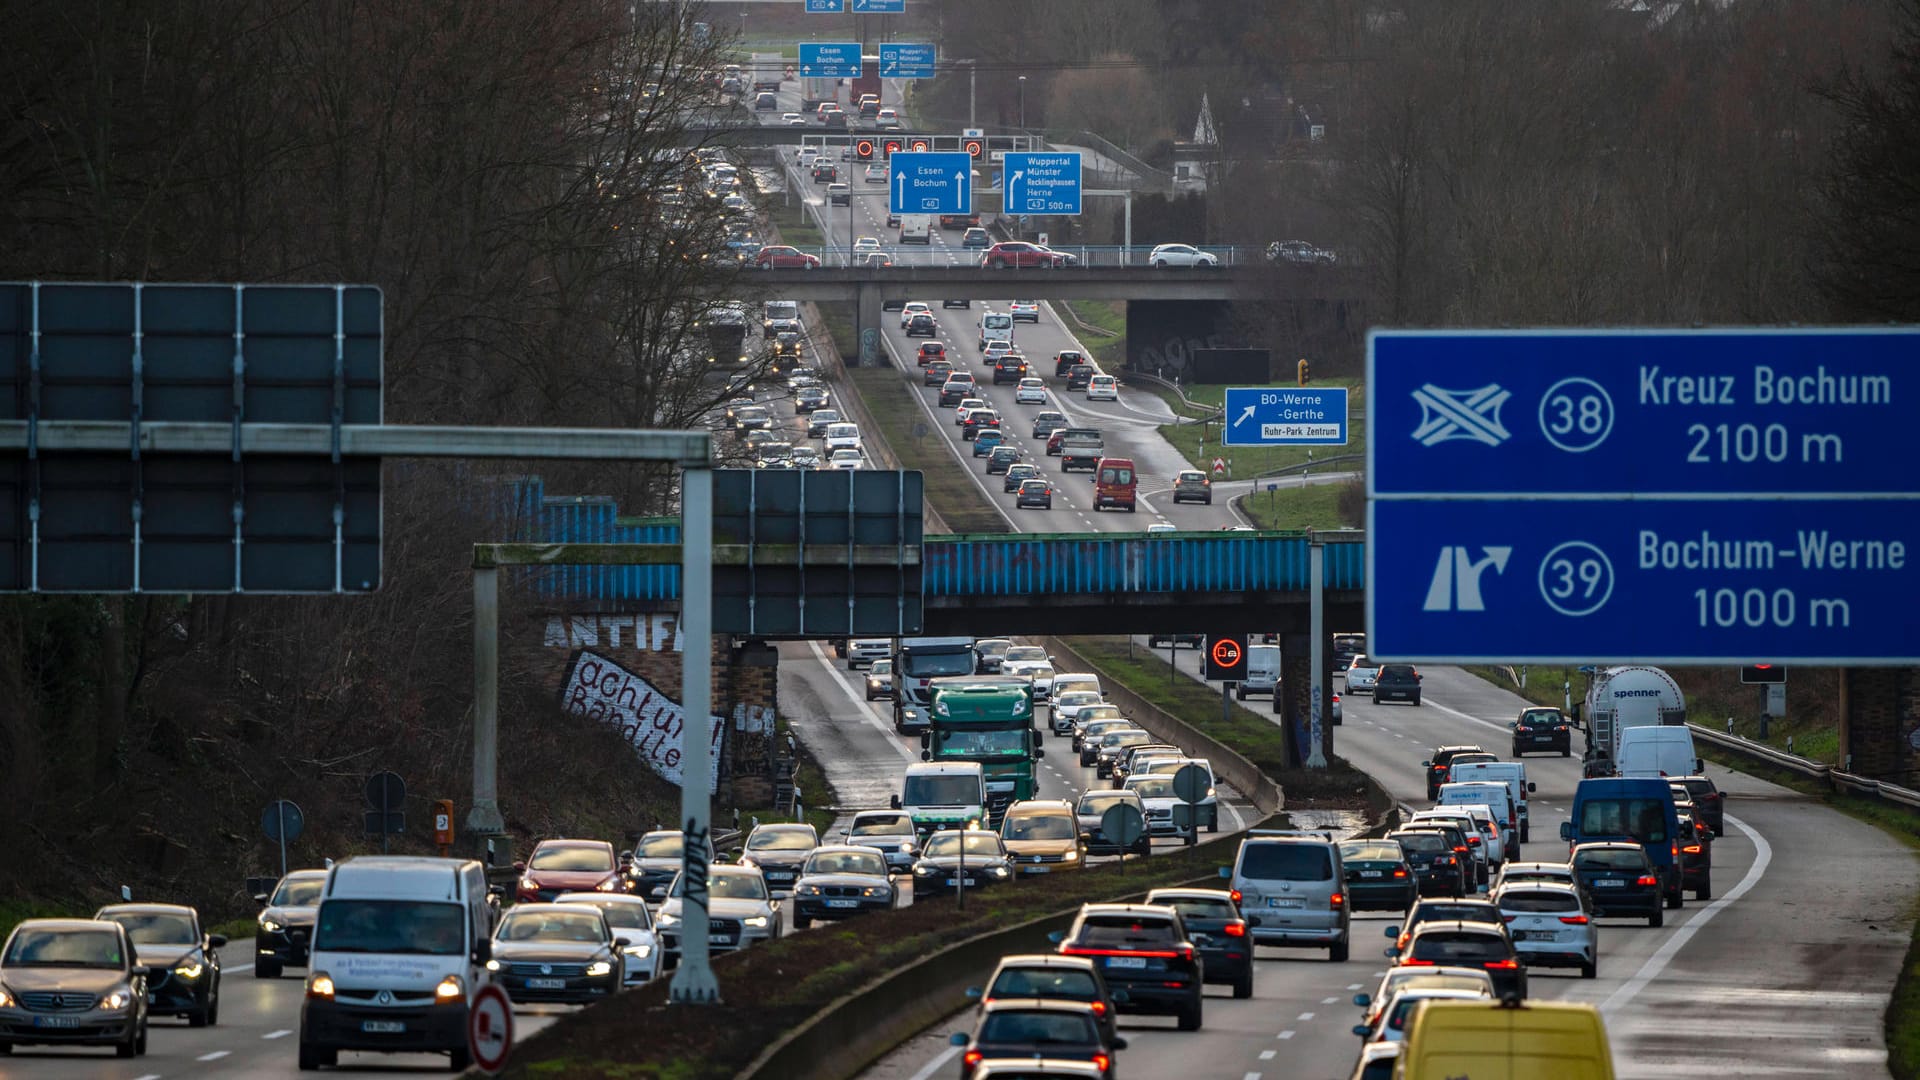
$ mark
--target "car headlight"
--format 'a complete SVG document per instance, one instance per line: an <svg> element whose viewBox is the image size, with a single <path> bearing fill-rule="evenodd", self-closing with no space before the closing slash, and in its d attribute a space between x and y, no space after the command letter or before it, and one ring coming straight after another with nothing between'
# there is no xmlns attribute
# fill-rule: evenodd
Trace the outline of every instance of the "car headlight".
<svg viewBox="0 0 1920 1080"><path fill-rule="evenodd" d="M490 972L498 972L502 970L502 966L499 960L495 959L489 959L486 963L485 967Z"/></svg>
<svg viewBox="0 0 1920 1080"><path fill-rule="evenodd" d="M890 895L890 889L883 887L874 886L863 888L862 895L866 897L885 897Z"/></svg>
<svg viewBox="0 0 1920 1080"><path fill-rule="evenodd" d="M656 923L662 927L669 927L680 923L680 916L678 912L661 911L656 918Z"/></svg>
<svg viewBox="0 0 1920 1080"><path fill-rule="evenodd" d="M134 1000L130 989L122 988L109 993L101 1002L100 1009L115 1011L127 1008Z"/></svg>
<svg viewBox="0 0 1920 1080"><path fill-rule="evenodd" d="M990 876L997 877L1005 877L1009 875L1010 871L1005 865L995 865L987 868L985 872Z"/></svg>
<svg viewBox="0 0 1920 1080"><path fill-rule="evenodd" d="M537 883L529 876L523 876L519 883L519 888L523 890L532 891L537 890Z"/></svg>
<svg viewBox="0 0 1920 1080"><path fill-rule="evenodd" d="M266 916L262 915L258 920L259 929L269 933L275 933L284 929L284 924Z"/></svg>
<svg viewBox="0 0 1920 1080"><path fill-rule="evenodd" d="M177 965L173 970L173 974L186 981L195 981L204 973L204 965L196 960Z"/></svg>
<svg viewBox="0 0 1920 1080"><path fill-rule="evenodd" d="M625 946L621 950L625 955L640 959L646 959L652 954L653 946L644 942Z"/></svg>
<svg viewBox="0 0 1920 1080"><path fill-rule="evenodd" d="M435 1000L439 1003L445 1003L465 999L464 981L457 975L448 975L435 987Z"/></svg>
<svg viewBox="0 0 1920 1080"><path fill-rule="evenodd" d="M322 972L311 974L306 985L306 992L309 997L333 998L335 993L335 985L329 974Z"/></svg>
<svg viewBox="0 0 1920 1080"><path fill-rule="evenodd" d="M606 961L594 961L587 966L585 974L589 977L603 977L611 973L612 965Z"/></svg>
<svg viewBox="0 0 1920 1080"><path fill-rule="evenodd" d="M1063 855L1061 861L1066 862L1071 862L1076 861L1079 857L1079 852L1077 848L1066 850Z"/></svg>
<svg viewBox="0 0 1920 1080"><path fill-rule="evenodd" d="M937 872L937 868L929 864L916 864L913 868L913 873L917 876L931 876Z"/></svg>
<svg viewBox="0 0 1920 1080"><path fill-rule="evenodd" d="M817 896L821 894L821 890L818 886L810 884L802 884L796 886L795 891L796 895Z"/></svg>
<svg viewBox="0 0 1920 1080"><path fill-rule="evenodd" d="M596 886L596 891L616 891L620 886L620 878L617 876L606 878Z"/></svg>
<svg viewBox="0 0 1920 1080"><path fill-rule="evenodd" d="M765 916L755 916L743 919L743 924L748 927L759 929L764 929L768 927L770 923L769 917Z"/></svg>

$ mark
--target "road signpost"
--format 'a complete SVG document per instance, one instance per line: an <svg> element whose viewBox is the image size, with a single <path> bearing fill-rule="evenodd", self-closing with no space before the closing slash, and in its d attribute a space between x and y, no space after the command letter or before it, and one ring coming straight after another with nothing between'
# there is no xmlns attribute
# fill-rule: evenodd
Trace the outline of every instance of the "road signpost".
<svg viewBox="0 0 1920 1080"><path fill-rule="evenodd" d="M1101 818L1101 834L1117 846L1123 875L1127 851L1141 836L1145 830L1144 818L1139 809L1127 803L1118 803L1106 809Z"/></svg>
<svg viewBox="0 0 1920 1080"><path fill-rule="evenodd" d="M513 1045L514 1035L511 1002L498 983L488 982L476 992L469 1012L467 1033L470 1055L475 1065L489 1075L499 1072L504 1067Z"/></svg>
<svg viewBox="0 0 1920 1080"><path fill-rule="evenodd" d="M801 42L799 46L799 64L801 77L832 78L858 78L862 73L862 48L859 42L825 43Z"/></svg>
<svg viewBox="0 0 1920 1080"><path fill-rule="evenodd" d="M1005 206L1008 213L1063 215L1079 215L1082 211L1082 162L1080 152L1006 152L1003 161L1004 170Z"/></svg>
<svg viewBox="0 0 1920 1080"><path fill-rule="evenodd" d="M1350 441L1348 388L1324 387L1225 387L1223 446L1317 445L1347 445Z"/></svg>
<svg viewBox="0 0 1920 1080"><path fill-rule="evenodd" d="M972 159L965 152L911 151L892 155L889 160L889 208L892 213L965 215L972 213Z"/></svg>
<svg viewBox="0 0 1920 1080"><path fill-rule="evenodd" d="M1369 336L1368 621L1370 655L1440 662L1746 664L1759 655L1781 664L1898 665L1920 663L1920 635L1912 634L1909 598L1920 584L1920 490L1907 466L1907 402L1920 390L1920 329L1843 328L1801 330L1375 332Z"/></svg>
<svg viewBox="0 0 1920 1080"><path fill-rule="evenodd" d="M1245 638L1237 636L1207 638L1204 677L1206 681L1240 681L1244 679L1247 671Z"/></svg>
<svg viewBox="0 0 1920 1080"><path fill-rule="evenodd" d="M1183 824L1187 828L1186 845L1190 847L1196 845L1199 826L1198 807L1205 799L1211 786L1208 770L1196 764L1189 764L1176 771L1173 777L1172 785L1175 795L1183 802L1179 809L1186 811L1186 821L1181 823L1176 817L1176 824Z"/></svg>
<svg viewBox="0 0 1920 1080"><path fill-rule="evenodd" d="M934 77L936 73L936 47L931 44L915 44L892 42L883 42L878 47L879 75L883 78L921 79Z"/></svg>
<svg viewBox="0 0 1920 1080"><path fill-rule="evenodd" d="M405 783L399 775L388 770L370 776L365 784L364 794L368 805L373 808L365 814L365 832L369 835L380 835L383 853L387 853L389 835L404 832L404 815L403 810L406 793Z"/></svg>
<svg viewBox="0 0 1920 1080"><path fill-rule="evenodd" d="M262 828L267 837L277 843L280 851L281 877L285 877L287 870L286 848L288 844L296 840L304 832L304 815L298 805L287 799L277 799L264 809L262 819Z"/></svg>

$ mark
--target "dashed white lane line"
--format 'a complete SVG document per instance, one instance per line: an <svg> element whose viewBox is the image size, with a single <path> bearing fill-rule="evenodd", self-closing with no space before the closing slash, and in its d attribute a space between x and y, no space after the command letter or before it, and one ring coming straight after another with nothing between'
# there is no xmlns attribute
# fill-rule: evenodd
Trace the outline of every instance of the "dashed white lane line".
<svg viewBox="0 0 1920 1080"><path fill-rule="evenodd" d="M161 1074L145 1074L135 1079L137 1080L161 1080Z"/></svg>
<svg viewBox="0 0 1920 1080"><path fill-rule="evenodd" d="M1332 996L1321 999L1321 1004L1326 1005L1334 1004L1339 1000L1337 996Z"/></svg>
<svg viewBox="0 0 1920 1080"><path fill-rule="evenodd" d="M262 1040L273 1040L285 1037L293 1033L291 1029L280 1029L261 1035Z"/></svg>
<svg viewBox="0 0 1920 1080"><path fill-rule="evenodd" d="M1246 1072L1241 1080L1261 1080L1262 1073L1258 1072Z"/></svg>
<svg viewBox="0 0 1920 1080"><path fill-rule="evenodd" d="M1259 1053L1259 1060L1266 1061L1274 1059L1277 1055L1277 1050L1268 1049L1264 1050Z"/></svg>
<svg viewBox="0 0 1920 1080"><path fill-rule="evenodd" d="M1353 984L1349 984L1346 988L1349 990L1357 991L1362 989L1364 985L1357 983Z"/></svg>
<svg viewBox="0 0 1920 1080"><path fill-rule="evenodd" d="M1313 1012L1310 1011L1299 1014L1297 1020L1304 1022L1313 1020L1316 1014Z"/></svg>
<svg viewBox="0 0 1920 1080"><path fill-rule="evenodd" d="M891 726L879 720L867 703L857 696L846 682L839 677L838 672L818 641L809 641L809 647L819 661L831 673L830 681L844 693L861 719L883 733L885 743L893 748L910 764L918 764L919 757L909 750L897 737Z"/></svg>
<svg viewBox="0 0 1920 1080"><path fill-rule="evenodd" d="M1291 1040L1294 1036L1296 1031L1290 1030L1284 1030L1276 1034L1276 1038L1280 1040Z"/></svg>
<svg viewBox="0 0 1920 1080"><path fill-rule="evenodd" d="M196 1060L203 1062L211 1062L228 1056L232 1052L225 1050L220 1050L197 1056Z"/></svg>

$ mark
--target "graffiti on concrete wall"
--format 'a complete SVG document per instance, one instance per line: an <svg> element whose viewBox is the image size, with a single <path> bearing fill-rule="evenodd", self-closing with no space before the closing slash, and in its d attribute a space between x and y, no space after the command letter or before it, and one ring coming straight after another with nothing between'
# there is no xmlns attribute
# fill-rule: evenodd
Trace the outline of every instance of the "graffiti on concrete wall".
<svg viewBox="0 0 1920 1080"><path fill-rule="evenodd" d="M576 650L590 648L625 648L658 652L683 652L683 636L678 616L671 614L583 614L579 615L556 615L549 617L543 638L544 647Z"/></svg>
<svg viewBox="0 0 1920 1080"><path fill-rule="evenodd" d="M643 677L590 650L582 649L572 657L561 691L562 706L568 713L614 726L651 768L668 781L679 784L682 777L681 735L686 723L683 706ZM711 746L717 763L721 751L725 722L721 716L709 717ZM710 778L710 790L717 790L717 768Z"/></svg>

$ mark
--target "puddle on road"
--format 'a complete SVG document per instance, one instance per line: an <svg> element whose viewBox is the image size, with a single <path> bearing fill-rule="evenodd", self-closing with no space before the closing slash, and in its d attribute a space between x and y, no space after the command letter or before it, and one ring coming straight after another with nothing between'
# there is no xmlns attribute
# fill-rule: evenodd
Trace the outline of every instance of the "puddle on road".
<svg viewBox="0 0 1920 1080"><path fill-rule="evenodd" d="M1285 811L1294 829L1314 831L1330 830L1337 839L1358 835L1369 829L1369 820L1364 812L1347 809L1324 809L1288 807Z"/></svg>

